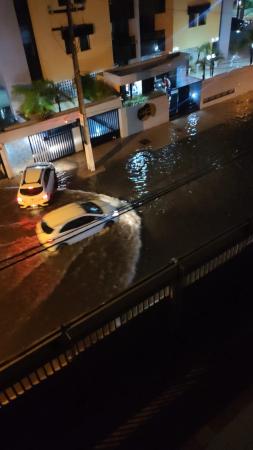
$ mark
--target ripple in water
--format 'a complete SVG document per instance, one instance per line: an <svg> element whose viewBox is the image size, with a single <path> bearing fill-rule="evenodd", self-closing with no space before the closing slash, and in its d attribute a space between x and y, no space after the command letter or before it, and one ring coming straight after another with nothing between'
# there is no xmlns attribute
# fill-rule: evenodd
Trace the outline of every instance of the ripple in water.
<svg viewBox="0 0 253 450"><path fill-rule="evenodd" d="M198 114L194 113L193 113L188 116L187 121L186 127L185 127L187 135L191 137L194 136L196 136L198 132L198 125L200 118Z"/></svg>
<svg viewBox="0 0 253 450"><path fill-rule="evenodd" d="M151 172L152 175L155 160L154 155L151 151L143 150L144 151L139 151L130 157L126 164L126 169L128 173L128 179L132 182L137 193L142 195L149 193L149 189L147 188L148 184L148 178Z"/></svg>

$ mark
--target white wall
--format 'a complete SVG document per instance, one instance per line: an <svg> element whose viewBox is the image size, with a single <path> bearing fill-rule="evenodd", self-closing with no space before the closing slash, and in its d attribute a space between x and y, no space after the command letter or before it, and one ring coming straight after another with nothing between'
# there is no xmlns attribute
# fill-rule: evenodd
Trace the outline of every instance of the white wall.
<svg viewBox="0 0 253 450"><path fill-rule="evenodd" d="M0 31L0 56L1 60L0 71L0 78L1 82L7 90L11 97L12 86L16 84L22 84L30 83L30 76L22 41L12 0L0 0L0 10L1 14Z"/></svg>
<svg viewBox="0 0 253 450"><path fill-rule="evenodd" d="M212 105L220 102L225 101L231 98L253 90L253 66L247 66L242 68L233 70L233 71L221 74L203 81L202 84L201 101L200 108L202 109ZM218 96L224 94L232 89L234 92L227 95L221 96L217 99L211 97ZM210 101L207 102L208 97Z"/></svg>
<svg viewBox="0 0 253 450"><path fill-rule="evenodd" d="M222 2L221 17L220 27L219 42L219 49L225 59L228 57L229 46L231 30L231 24L233 13L233 0L223 0Z"/></svg>
<svg viewBox="0 0 253 450"><path fill-rule="evenodd" d="M160 125L169 121L169 105L168 100L166 95L161 95L161 96L148 100L146 103L154 104L156 108L155 116L151 116L146 120L139 120L137 114L140 108L141 108L145 105L143 104L130 107L124 107L119 110L119 117L120 123L121 137L125 137L151 128Z"/></svg>

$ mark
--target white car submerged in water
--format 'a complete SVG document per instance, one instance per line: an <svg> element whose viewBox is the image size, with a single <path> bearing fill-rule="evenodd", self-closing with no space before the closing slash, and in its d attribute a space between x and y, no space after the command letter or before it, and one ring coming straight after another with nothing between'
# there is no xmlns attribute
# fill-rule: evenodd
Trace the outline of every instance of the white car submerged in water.
<svg viewBox="0 0 253 450"><path fill-rule="evenodd" d="M17 196L17 202L21 208L45 206L51 201L55 192L57 188L57 178L54 165L50 163L37 163L27 167L23 172Z"/></svg>
<svg viewBox="0 0 253 450"><path fill-rule="evenodd" d="M101 200L84 201L74 202L61 207L54 210L45 215L36 227L36 231L39 242L49 250L51 251L55 251L60 247L73 244L97 233L103 229L112 225L118 220L119 213L117 209L108 203Z"/></svg>

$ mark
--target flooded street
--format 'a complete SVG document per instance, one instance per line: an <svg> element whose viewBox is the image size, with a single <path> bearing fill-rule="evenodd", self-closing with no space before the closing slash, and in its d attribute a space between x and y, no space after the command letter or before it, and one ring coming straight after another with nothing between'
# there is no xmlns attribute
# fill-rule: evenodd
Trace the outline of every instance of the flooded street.
<svg viewBox="0 0 253 450"><path fill-rule="evenodd" d="M209 130L199 133L199 115L195 113L189 115L184 138L180 137L180 132L175 132L170 139L170 144L154 151L148 143L126 157L105 163L106 170L86 179L79 178L70 173L58 172L59 188L54 203L45 210L20 210L16 204L16 188L1 188L0 261L0 330L4 337L0 346L0 359L4 359L26 347L30 343L82 313L91 311L100 306L138 280L168 263L172 257L179 258L228 228L252 216L253 212L253 159L251 139L253 119L250 111L240 109L234 119ZM41 250L35 234L35 225L45 212L76 200L99 197L103 196L118 207L138 201L139 207L121 214L120 219L112 228L53 254Z"/></svg>

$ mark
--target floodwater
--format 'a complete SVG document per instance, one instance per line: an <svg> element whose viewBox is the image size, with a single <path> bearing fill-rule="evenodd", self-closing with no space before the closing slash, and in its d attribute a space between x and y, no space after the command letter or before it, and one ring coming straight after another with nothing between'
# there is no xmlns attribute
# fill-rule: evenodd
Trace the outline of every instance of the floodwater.
<svg viewBox="0 0 253 450"><path fill-rule="evenodd" d="M135 281L146 276L169 262L172 257L178 258L196 248L228 228L253 215L253 186L252 181L253 159L251 147L253 117L249 111L240 109L234 119L207 131L199 132L199 116L196 112L189 116L184 130L175 130L170 139L170 143L157 151L145 145L123 159L107 162L105 171L85 180L77 178L70 172L59 173L59 188L54 207L88 196L91 191L100 196L106 194L109 201L120 202L124 200L130 203L137 200L141 206L137 209L123 214L114 229L65 249L55 255L49 255L45 252L37 253L31 258L25 258L27 249L38 246L34 230L35 224L44 212L19 210L15 204L16 189L7 189L0 191L4 200L1 205L0 244L0 260L3 267L7 259L21 253L25 257L22 261L0 272L1 299L0 304L0 331L5 337L0 346L0 359L6 358L11 353L16 353L40 337L84 312L92 311L129 286Z"/></svg>
<svg viewBox="0 0 253 450"><path fill-rule="evenodd" d="M213 129L199 133L199 116L197 112L189 115L187 123L183 130L175 130L170 137L170 144L154 151L150 145L139 148L126 159L108 163L109 169L86 181L82 182L82 187L88 187L92 184L93 188L98 191L105 191L110 194L124 198L130 201L147 195L170 184L180 181L185 182L187 178L206 170L219 169L225 164L246 152L250 151L249 145L251 141L252 125L252 111L241 111L227 123L218 125Z"/></svg>

